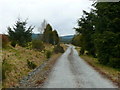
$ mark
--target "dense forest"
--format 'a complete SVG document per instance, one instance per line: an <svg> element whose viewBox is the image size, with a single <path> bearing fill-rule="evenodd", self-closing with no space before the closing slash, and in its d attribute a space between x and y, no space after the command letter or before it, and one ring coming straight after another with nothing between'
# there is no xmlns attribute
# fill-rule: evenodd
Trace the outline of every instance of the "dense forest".
<svg viewBox="0 0 120 90"><path fill-rule="evenodd" d="M94 7L90 12L84 11L83 10L83 14L81 18L79 18L78 23L78 28L75 28L75 30L77 33L74 37L72 41L73 44L81 47L80 54L85 54L85 52L86 50L88 55L92 55L93 57L97 57L99 62L102 64L111 66L115 68L120 68L120 27L119 29L120 23L120 2L116 3L115 1L114 3L108 2L110 3L106 2L102 3L103 2L96 2L98 3L94 3L93 6Z"/></svg>

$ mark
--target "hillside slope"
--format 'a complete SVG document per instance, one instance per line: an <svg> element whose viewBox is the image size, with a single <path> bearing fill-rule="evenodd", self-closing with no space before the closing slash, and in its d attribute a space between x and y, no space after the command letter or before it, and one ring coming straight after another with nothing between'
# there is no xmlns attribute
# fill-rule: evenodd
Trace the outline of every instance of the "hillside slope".
<svg viewBox="0 0 120 90"><path fill-rule="evenodd" d="M3 68L4 72L5 70L5 75L2 76L6 79L3 80L3 87L7 88L11 87L15 87L18 86L20 80L27 75L28 75L29 71L30 72L34 70L30 68L28 64L28 61L33 63L34 64L38 67L44 63L44 62L48 60L46 57L46 51L53 51L54 46L49 44L45 44L44 47L45 45L45 50L40 52L32 49L22 48L24 47L16 46L15 48L11 47L5 49L4 48L2 53L1 53L3 58L2 59L4 63ZM53 57L58 54L52 54L51 58L52 57ZM0 62L2 62L1 60Z"/></svg>
<svg viewBox="0 0 120 90"><path fill-rule="evenodd" d="M69 35L67 36L62 36L60 37L60 41L66 43L70 43L72 39L74 36L75 35Z"/></svg>

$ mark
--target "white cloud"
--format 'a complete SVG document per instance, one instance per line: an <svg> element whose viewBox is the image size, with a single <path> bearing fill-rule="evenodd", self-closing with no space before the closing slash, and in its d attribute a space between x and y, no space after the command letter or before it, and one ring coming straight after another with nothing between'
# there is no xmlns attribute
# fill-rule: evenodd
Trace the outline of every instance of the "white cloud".
<svg viewBox="0 0 120 90"><path fill-rule="evenodd" d="M82 15L82 10L86 10L89 11L92 3L92 1L86 0L0 0L0 14L1 12L0 19L0 33L6 33L7 31L6 27L9 26L14 25L15 22L19 16L23 19L29 18L28 23L30 25L34 25L36 26L36 30L35 28L34 32L37 32L37 28L40 26L43 19L46 19L53 27L53 28L57 30L60 35L74 34L74 30L72 29L76 23L77 19Z"/></svg>

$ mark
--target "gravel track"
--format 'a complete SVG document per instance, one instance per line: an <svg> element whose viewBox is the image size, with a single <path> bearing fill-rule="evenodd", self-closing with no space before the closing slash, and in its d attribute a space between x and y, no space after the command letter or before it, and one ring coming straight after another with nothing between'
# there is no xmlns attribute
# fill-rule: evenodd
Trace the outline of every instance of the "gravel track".
<svg viewBox="0 0 120 90"><path fill-rule="evenodd" d="M99 73L95 70L82 59L79 56L77 51L75 50L73 46L69 46L65 53L58 59L51 72L49 75L48 79L45 82L43 86L43 88L116 88L118 87L114 85L111 81L104 77Z"/></svg>

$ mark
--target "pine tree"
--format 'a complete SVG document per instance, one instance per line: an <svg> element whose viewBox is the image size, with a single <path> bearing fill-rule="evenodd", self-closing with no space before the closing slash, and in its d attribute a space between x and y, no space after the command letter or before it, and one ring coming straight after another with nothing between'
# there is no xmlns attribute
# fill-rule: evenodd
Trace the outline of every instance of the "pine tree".
<svg viewBox="0 0 120 90"><path fill-rule="evenodd" d="M32 34L32 30L35 28L31 26L30 25L27 29L26 25L27 23L25 19L25 21L21 21L19 18L18 20L13 28L13 29L9 27L8 26L8 31L9 37L12 43L13 42L14 42L20 45L20 46L24 46L23 47L27 45L27 43L31 41L32 40L31 36Z"/></svg>
<svg viewBox="0 0 120 90"><path fill-rule="evenodd" d="M47 25L43 33L43 40L44 42L49 43L50 42L50 38L49 40L50 36L51 31L52 33L52 28L50 24L47 24Z"/></svg>
<svg viewBox="0 0 120 90"><path fill-rule="evenodd" d="M92 9L90 13L83 11L84 14L83 15L78 21L78 25L79 27L74 29L82 36L81 38L81 42L82 52L85 52L82 50L86 50L90 53L89 54L95 55L93 54L97 55L98 59L101 64L106 64L110 65L114 67L118 67L120 68L120 34L120 28L119 30L120 22L120 14L119 16L120 10L120 2L116 3L112 2L113 3L109 2L101 3L103 2L98 2L94 4L94 7L97 9ZM74 40L73 38L73 42L75 42Z"/></svg>

